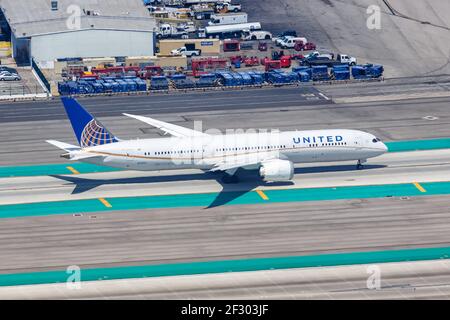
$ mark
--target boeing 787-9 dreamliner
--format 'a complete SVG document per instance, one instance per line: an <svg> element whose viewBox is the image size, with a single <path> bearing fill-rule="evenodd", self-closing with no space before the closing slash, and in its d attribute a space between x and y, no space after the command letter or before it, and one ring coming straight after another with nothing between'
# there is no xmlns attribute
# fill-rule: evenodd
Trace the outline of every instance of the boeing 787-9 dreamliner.
<svg viewBox="0 0 450 320"><path fill-rule="evenodd" d="M233 181L238 168L259 170L259 174L264 181L273 182L292 180L294 172L294 163L305 163L347 161L355 160L359 169L368 158L379 156L387 152L387 147L380 139L369 133L357 130L337 129L280 132L276 131L224 134L209 134L142 116L123 113L125 115L157 128L172 136L169 137L146 139L122 140L112 134L74 99L65 96L62 101L78 141L78 146L52 140L47 142L65 151L62 157L75 161L130 170L154 171L176 169L199 169L205 171L220 171L225 173L224 180Z"/></svg>

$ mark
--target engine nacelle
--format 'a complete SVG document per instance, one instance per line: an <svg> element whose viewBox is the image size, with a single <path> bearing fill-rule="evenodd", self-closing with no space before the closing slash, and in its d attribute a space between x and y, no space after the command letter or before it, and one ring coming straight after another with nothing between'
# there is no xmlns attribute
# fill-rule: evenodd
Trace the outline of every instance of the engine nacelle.
<svg viewBox="0 0 450 320"><path fill-rule="evenodd" d="M294 173L294 166L292 162L287 160L270 160L262 163L259 171L260 175L264 181L268 182L287 181L292 180Z"/></svg>

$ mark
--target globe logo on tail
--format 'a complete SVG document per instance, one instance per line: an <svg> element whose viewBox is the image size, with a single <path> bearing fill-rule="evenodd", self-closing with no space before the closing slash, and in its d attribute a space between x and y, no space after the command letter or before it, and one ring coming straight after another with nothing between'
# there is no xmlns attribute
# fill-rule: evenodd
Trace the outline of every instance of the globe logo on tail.
<svg viewBox="0 0 450 320"><path fill-rule="evenodd" d="M81 135L80 143L81 147L89 147L107 144L119 141L111 134L98 122L93 118L85 127Z"/></svg>

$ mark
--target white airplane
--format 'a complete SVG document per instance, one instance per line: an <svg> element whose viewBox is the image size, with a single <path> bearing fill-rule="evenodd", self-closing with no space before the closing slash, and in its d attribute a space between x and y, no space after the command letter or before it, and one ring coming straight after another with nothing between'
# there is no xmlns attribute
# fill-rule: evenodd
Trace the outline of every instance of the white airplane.
<svg viewBox="0 0 450 320"><path fill-rule="evenodd" d="M109 132L103 125L90 114L73 98L63 97L62 101L80 146L73 145L49 139L47 142L67 152L61 156L70 160L131 170L154 171L176 169L199 169L212 172L217 171L225 172L224 182L236 182L235 174L238 169L257 169L262 179L268 182L291 181L294 173L294 163L307 163L356 160L358 170L367 159L387 153L387 146L378 138L371 134L356 130L341 129L277 132L264 132L229 134L223 135L209 134L142 116L127 114L123 114L164 131L172 137L152 139L120 140Z"/></svg>

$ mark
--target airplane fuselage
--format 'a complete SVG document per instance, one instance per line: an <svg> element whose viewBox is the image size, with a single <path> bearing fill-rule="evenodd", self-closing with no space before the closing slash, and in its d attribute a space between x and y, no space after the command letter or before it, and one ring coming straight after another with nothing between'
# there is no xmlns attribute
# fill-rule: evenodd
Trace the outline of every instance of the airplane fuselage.
<svg viewBox="0 0 450 320"><path fill-rule="evenodd" d="M371 134L357 130L334 129L330 130L319 130L236 134L201 136L182 138L171 137L167 138L130 140L86 148L82 150L99 157L87 158L81 161L107 166L131 170L149 171L193 168L198 169L209 170L219 162L238 157L266 160L271 157L297 163L327 162L357 160L364 161L369 158L379 156L387 151L386 146L377 138Z"/></svg>

